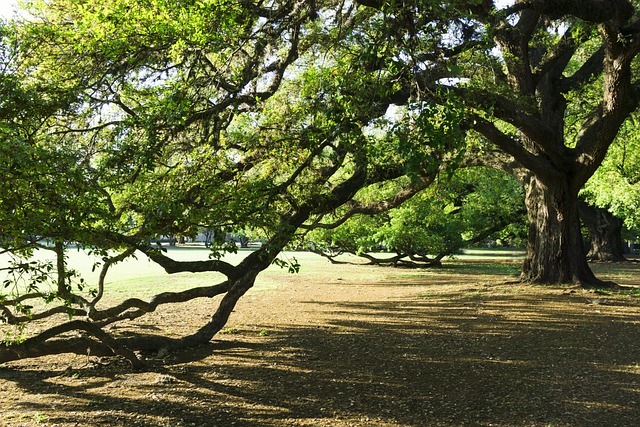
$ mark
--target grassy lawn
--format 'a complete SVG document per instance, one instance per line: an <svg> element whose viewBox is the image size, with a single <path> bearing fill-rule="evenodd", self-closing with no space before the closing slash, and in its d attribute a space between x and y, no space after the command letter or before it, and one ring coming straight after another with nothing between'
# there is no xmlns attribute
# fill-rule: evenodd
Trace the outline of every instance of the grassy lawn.
<svg viewBox="0 0 640 427"><path fill-rule="evenodd" d="M137 257L132 257L111 267L105 283L105 301L110 303L130 297L146 298L161 292L180 291L194 287L215 284L224 280L225 276L219 273L186 273L167 274L162 267L151 261L143 254L137 253ZM306 277L313 277L316 281L332 275L329 261L315 254L307 252L284 252L279 257L290 262L296 260L302 265L300 275ZM94 268L95 263L101 259L81 250L69 249L68 254L68 269L74 269L92 288L96 288L101 267ZM277 287L281 283L288 282L293 275L285 269L273 265L259 275L252 292L261 291ZM208 249L199 247L176 247L167 249L166 255L176 260L208 260L210 252ZM235 254L228 254L222 259L236 266L252 249L244 249ZM35 254L33 260L55 262L54 253L40 250ZM10 260L9 256L0 254L0 267L7 266ZM0 278L3 282L7 276L0 274ZM355 257L351 257L354 262L359 262Z"/></svg>
<svg viewBox="0 0 640 427"><path fill-rule="evenodd" d="M200 285L207 285L224 280L224 276L217 273L181 273L169 275L160 267L142 255L135 259L130 259L113 267L108 276L108 296L122 295L134 293L138 296L145 296L166 291L176 291ZM523 252L496 250L468 250L445 261L443 269L408 269L401 273L396 270L394 274L406 274L411 276L459 274L480 275L504 275L512 278L517 276ZM285 269L272 265L258 276L253 292L276 288L280 285L292 281L305 281L310 280L322 282L332 280L336 275L336 268L325 258L310 252L283 252L279 258L289 261L297 261L301 266L299 274L291 274ZM177 247L168 249L167 255L177 260L208 260L209 251L204 248ZM90 272L93 261L85 254L74 251L73 263L83 276L95 283L98 276L97 272ZM358 269L356 274L358 279L375 281L392 271L383 267L373 267L369 269ZM229 254L222 259L236 266L251 250L241 250L236 254ZM364 260L351 255L342 255L339 260L362 265Z"/></svg>
<svg viewBox="0 0 640 427"><path fill-rule="evenodd" d="M381 278L437 278L441 280L457 276L474 276L480 279L487 276L502 277L505 282L514 281L518 277L524 252L519 250L491 249L468 249L452 257L444 260L442 269L393 269L380 267L360 268L355 271L335 266L321 256L308 252L283 252L280 257L286 260L299 262L301 266L299 274L289 274L287 270L273 265L259 275L255 286L251 292L258 292L274 288L292 281L310 281L327 282L335 279L336 275L356 275L359 281L377 281ZM210 285L224 280L224 275L217 273L179 273L169 275L159 266L141 254L134 258L130 258L111 267L107 277L104 302L110 304L129 297L146 298L161 292L179 291L198 286ZM100 269L93 266L100 259L89 255L86 251L70 249L68 253L69 259L69 267L77 271L92 289L96 287ZM597 264L592 267L596 274L608 280L629 284L637 277L637 266L633 264ZM207 260L210 253L208 249L199 247L176 247L167 249L167 255L177 260ZM222 259L234 265L240 262L251 250L246 249L234 254L228 254ZM338 260L356 264L364 264L363 259L350 255L342 255ZM53 260L53 253L46 251L39 251L34 258L40 260ZM7 255L1 255L0 265L7 265L9 259Z"/></svg>

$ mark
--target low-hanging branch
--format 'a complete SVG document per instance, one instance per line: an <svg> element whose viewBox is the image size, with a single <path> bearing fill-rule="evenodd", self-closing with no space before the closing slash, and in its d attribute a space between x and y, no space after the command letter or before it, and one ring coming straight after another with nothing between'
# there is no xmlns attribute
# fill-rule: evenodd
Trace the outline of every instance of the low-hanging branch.
<svg viewBox="0 0 640 427"><path fill-rule="evenodd" d="M354 264L353 262L338 260L337 258L346 253L355 255L369 261L369 265L380 265L398 267L423 268L438 267L442 265L441 261L446 257L454 255L459 249L454 248L438 252L431 256L420 250L402 249L395 249L391 251L396 255L390 256L378 256L371 252L364 252L353 244L343 242L339 244L328 246L322 246L310 241L309 250L328 259L332 264ZM463 240L458 247L469 247L477 244L485 240L509 226L515 224L523 224L525 211L522 207L519 211L513 212L511 216L494 216L491 223L486 227L476 232L474 236ZM451 211L448 215L454 215L459 209Z"/></svg>
<svg viewBox="0 0 640 427"><path fill-rule="evenodd" d="M111 239L122 245L128 244L129 248L105 262L105 267L122 260L133 253L133 248L139 250L169 273L218 271L227 276L227 281L211 286L202 286L179 292L164 292L154 296L147 302L137 298L130 298L115 306L102 310L87 302L91 310L85 310L82 306L76 308L75 315L85 316L86 320L69 322L49 329L22 342L5 343L0 349L0 363L23 357L30 357L67 352L100 355L119 354L131 362L134 367L140 367L141 361L132 355L134 350L151 350L161 348L181 348L206 342L223 327L239 298L252 287L259 272L267 268L311 215L318 215L338 208L351 200L358 190L364 186L378 181L381 176L396 176L397 170L369 175L365 166L356 169L351 176L345 177L321 197L316 196L301 201L294 210L281 216L280 224L274 227L274 235L258 250L250 253L236 266L220 260L192 261L176 261L165 255L158 249L120 235L110 235ZM130 338L113 336L102 328L116 322L135 319L157 309L159 305L184 302L199 298L211 298L219 295L223 296L209 321L190 335L177 339L160 336L153 336ZM324 176L317 179L325 184L337 172L336 168L324 169ZM93 337L70 338L65 335L73 330L84 331ZM103 267L101 274L103 286L107 268ZM78 304L82 300L74 299L72 303ZM58 254L64 256L58 245ZM54 314L55 308L48 313Z"/></svg>
<svg viewBox="0 0 640 427"><path fill-rule="evenodd" d="M140 368L143 364L134 353L96 325L86 321L77 320L58 325L50 328L36 336L28 339L18 345L0 347L0 364L25 357L30 357L71 352L100 355L109 355L114 354L121 355L131 363L134 368ZM58 342L46 342L52 338L73 331L84 331L99 340L99 345L87 337L65 340L63 346Z"/></svg>
<svg viewBox="0 0 640 427"><path fill-rule="evenodd" d="M98 280L98 290L92 301L91 301L89 310L93 309L97 303L101 300L104 294L104 286L106 277L109 270L113 265L124 260L129 257L133 255L136 249L134 246L125 250L121 253L115 256L110 257L104 260L104 263L101 269Z"/></svg>
<svg viewBox="0 0 640 427"><path fill-rule="evenodd" d="M90 318L99 326L103 326L123 320L132 320L139 317L156 310L158 306L171 303L177 303L186 302L198 298L212 298L222 294L228 291L230 285L228 281L225 281L216 285L192 288L181 292L164 292L153 296L148 302L135 298L128 299L117 305L105 310L95 311Z"/></svg>
<svg viewBox="0 0 640 427"><path fill-rule="evenodd" d="M442 253L432 257L424 255L407 252L398 252L390 257L382 257L376 256L370 253L357 253L357 256L367 260L369 265L388 266L398 267L421 268L442 267L441 260L450 254ZM355 253L355 251L336 249L323 249L311 247L311 251L328 259L333 264L355 264L347 261L342 261L335 259L340 255L347 253Z"/></svg>
<svg viewBox="0 0 640 427"><path fill-rule="evenodd" d="M136 248L147 256L153 261L164 269L169 274L173 274L181 272L190 272L194 273L201 272L219 272L223 274L228 278L232 279L237 277L240 273L235 266L224 261L216 259L193 261L177 261L161 253L159 249L151 247L147 245L138 245Z"/></svg>
<svg viewBox="0 0 640 427"><path fill-rule="evenodd" d="M412 197L432 184L438 174L438 170L428 175L421 176L417 182L413 182L409 185L389 198L375 202L365 202L351 201L349 210L337 220L330 223L320 223L322 217L310 224L305 224L300 227L303 229L309 231L320 228L325 229L334 229L343 224L352 217L359 214L366 215L373 215L387 211L399 206Z"/></svg>

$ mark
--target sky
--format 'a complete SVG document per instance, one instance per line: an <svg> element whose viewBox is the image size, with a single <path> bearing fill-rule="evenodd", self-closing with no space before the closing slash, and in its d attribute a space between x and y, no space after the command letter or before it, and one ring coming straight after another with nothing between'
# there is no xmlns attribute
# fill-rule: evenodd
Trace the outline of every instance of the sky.
<svg viewBox="0 0 640 427"><path fill-rule="evenodd" d="M0 0L0 15L4 17L10 17L13 13L14 8L16 4L16 0Z"/></svg>

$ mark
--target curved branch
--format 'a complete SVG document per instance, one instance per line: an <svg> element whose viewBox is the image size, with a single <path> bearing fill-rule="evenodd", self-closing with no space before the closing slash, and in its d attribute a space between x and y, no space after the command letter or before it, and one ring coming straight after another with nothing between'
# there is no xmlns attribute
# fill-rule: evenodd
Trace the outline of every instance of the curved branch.
<svg viewBox="0 0 640 427"><path fill-rule="evenodd" d="M437 176L439 171L436 171L426 176L420 177L420 180L412 183L401 191L386 199L376 202L365 203L356 201L352 203L350 208L341 218L334 222L330 223L320 223L319 220L309 225L302 225L301 228L309 231L320 228L325 229L333 229L343 224L350 218L357 214L368 215L373 215L387 211L400 205L415 195L429 186Z"/></svg>
<svg viewBox="0 0 640 427"><path fill-rule="evenodd" d="M593 77L601 73L603 69L604 53L604 48L602 47L592 54L574 74L569 77L560 79L558 85L558 90L562 93L566 93L579 87Z"/></svg>
<svg viewBox="0 0 640 427"><path fill-rule="evenodd" d="M47 294L42 292L35 292L33 293L29 293L21 295L20 295L14 299L8 300L3 301L2 304L8 306L13 306L19 304L24 301L29 299L42 298L47 296Z"/></svg>
<svg viewBox="0 0 640 427"><path fill-rule="evenodd" d="M135 252L136 248L129 248L118 255L113 257L106 259L100 273L98 281L98 292L90 304L90 307L93 308L97 302L98 302L102 299L104 292L104 282L109 269L112 265L125 259L130 256Z"/></svg>
<svg viewBox="0 0 640 427"><path fill-rule="evenodd" d="M616 20L624 22L633 17L634 9L631 3L627 0L610 0L606 1L598 0L522 0L505 9L505 15L509 15L527 10L531 10L545 15L551 18L560 18L568 15L575 16L587 22L594 23L600 23L612 20Z"/></svg>
<svg viewBox="0 0 640 427"><path fill-rule="evenodd" d="M59 314L65 314L70 317L75 316L86 316L87 314L86 310L63 306L57 306L48 310L41 312L33 314L29 314L24 316L12 316L7 323L12 324L16 324L34 321L44 319Z"/></svg>
<svg viewBox="0 0 640 427"><path fill-rule="evenodd" d="M549 49L547 57L538 67L537 75L540 76L550 75L554 79L561 78L563 72L579 46L579 43L574 36L574 27L568 27L559 41Z"/></svg>
<svg viewBox="0 0 640 427"><path fill-rule="evenodd" d="M45 342L51 338L73 331L85 331L99 340L102 344L110 349L113 354L117 354L122 356L130 362L134 368L139 368L143 365L134 353L97 326L88 322L76 320L47 329L35 337L30 338L19 344L8 345L3 348L0 346L0 363L25 357L32 357L73 351L86 354L91 352L92 345L91 340L86 338L77 340L74 346L70 346L68 342L62 345L56 346L54 342L47 346Z"/></svg>
<svg viewBox="0 0 640 427"><path fill-rule="evenodd" d="M462 167L466 167L485 166L505 173L512 176L522 184L529 173L527 169L523 168L521 164L516 161L513 157L503 151L498 149L492 150L486 150L468 150L465 154L463 161Z"/></svg>
<svg viewBox="0 0 640 427"><path fill-rule="evenodd" d="M579 189L599 166L606 155L610 144L618 134L621 125L638 106L639 102L637 95L640 91L640 82L631 83L631 63L640 50L640 45L635 45L618 53L615 48L611 48L605 53L604 68L604 91L603 102L583 124L578 135L578 143L575 149L576 157L579 167L576 175L575 186Z"/></svg>
<svg viewBox="0 0 640 427"><path fill-rule="evenodd" d="M368 260L371 265L386 265L396 267L422 268L437 267L442 267L441 260L448 254L441 253L432 258L427 256L410 253L399 252L395 256L388 258L379 258L367 253L357 255Z"/></svg>
<svg viewBox="0 0 640 427"><path fill-rule="evenodd" d="M236 267L231 264L224 261L218 260L184 261L177 261L161 253L158 249L145 245L138 245L136 248L149 257L153 261L165 269L167 273L172 274L182 272L220 272L230 279L237 278L241 274Z"/></svg>
<svg viewBox="0 0 640 427"><path fill-rule="evenodd" d="M539 113L535 114L528 113L522 105L502 95L487 91L460 87L454 87L449 89L460 98L465 100L471 107L484 112L490 111L490 115L514 126L531 141L535 142L538 149L554 159L560 159L564 154L564 144L558 144L558 136L545 120L542 120ZM469 120L476 122L487 121L474 113L469 113Z"/></svg>
<svg viewBox="0 0 640 427"><path fill-rule="evenodd" d="M155 311L157 307L164 304L185 302L197 298L211 298L229 291L229 282L226 281L218 284L206 287L198 287L180 292L166 292L155 295L147 302L137 298L132 298L124 301L118 305L105 310L100 310L92 313L91 318L97 325L102 326L124 320L132 320L141 316L147 313ZM130 311L132 309L136 310Z"/></svg>
<svg viewBox="0 0 640 427"><path fill-rule="evenodd" d="M527 150L519 143L499 130L494 124L477 116L472 124L472 128L515 159L519 163L527 169L547 176L554 176L559 173L552 167L550 163L541 157L533 154Z"/></svg>

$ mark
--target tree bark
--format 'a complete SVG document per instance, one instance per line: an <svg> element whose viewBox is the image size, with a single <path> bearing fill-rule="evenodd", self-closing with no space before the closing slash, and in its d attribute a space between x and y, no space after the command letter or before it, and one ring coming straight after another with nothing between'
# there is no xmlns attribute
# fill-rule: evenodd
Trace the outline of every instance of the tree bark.
<svg viewBox="0 0 640 427"><path fill-rule="evenodd" d="M582 237L578 211L577 196L571 189L569 178L554 180L553 185L545 184L532 173L525 182L527 208L529 223L527 253L523 268L522 279L531 282L545 284L573 283L585 287L610 287L615 285L596 278L587 262L585 245Z"/></svg>
<svg viewBox="0 0 640 427"><path fill-rule="evenodd" d="M590 235L590 247L587 256L588 260L592 261L611 262L622 262L627 261L623 253L623 248L622 231L623 221L613 215L605 209L594 207L579 199L578 204L579 214L583 224L588 228Z"/></svg>
<svg viewBox="0 0 640 427"><path fill-rule="evenodd" d="M264 269L263 265L246 271L244 275L238 279L234 281L229 290L225 295L219 305L216 311L207 323L195 333L182 339L182 347L191 347L208 342L222 329L227 322L238 301L255 283L257 275Z"/></svg>

